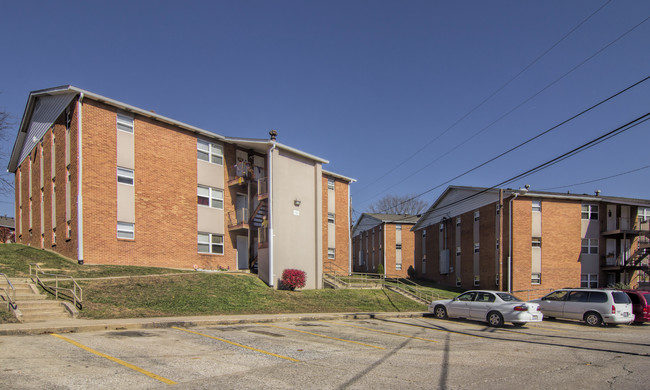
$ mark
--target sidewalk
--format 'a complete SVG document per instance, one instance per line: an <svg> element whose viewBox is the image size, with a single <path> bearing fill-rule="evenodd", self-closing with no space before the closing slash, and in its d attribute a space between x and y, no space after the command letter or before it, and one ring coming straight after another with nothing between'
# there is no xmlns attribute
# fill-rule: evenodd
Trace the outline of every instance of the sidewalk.
<svg viewBox="0 0 650 390"><path fill-rule="evenodd" d="M317 321L351 319L361 319L408 318L421 317L426 313L422 312L379 312L375 313L304 313L270 314L227 315L180 317L133 318L121 319L102 319L98 320L80 319L71 319L26 323L0 324L0 336L7 335L34 335L52 333L68 333L115 330L124 330L166 328L174 326L184 327L242 324L299 321Z"/></svg>

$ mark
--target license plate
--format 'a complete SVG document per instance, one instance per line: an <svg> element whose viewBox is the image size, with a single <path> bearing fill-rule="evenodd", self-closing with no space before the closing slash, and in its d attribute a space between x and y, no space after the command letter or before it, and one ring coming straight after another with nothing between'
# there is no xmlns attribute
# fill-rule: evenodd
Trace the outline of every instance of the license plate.
<svg viewBox="0 0 650 390"><path fill-rule="evenodd" d="M621 313L623 314L623 317L628 317L630 314L631 313L625 312Z"/></svg>
<svg viewBox="0 0 650 390"><path fill-rule="evenodd" d="M532 319L534 320L538 320L539 318L539 316L537 315L532 315Z"/></svg>

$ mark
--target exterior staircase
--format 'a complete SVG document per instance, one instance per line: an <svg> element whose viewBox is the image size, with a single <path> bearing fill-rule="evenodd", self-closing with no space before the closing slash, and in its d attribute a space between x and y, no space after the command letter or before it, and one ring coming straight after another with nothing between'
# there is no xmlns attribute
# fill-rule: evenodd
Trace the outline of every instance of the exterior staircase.
<svg viewBox="0 0 650 390"><path fill-rule="evenodd" d="M15 300L17 308L14 312L18 320L22 322L40 322L61 319L68 319L76 316L78 312L72 303L64 301L49 299L47 295L42 293L36 285L27 279L12 279L11 282L15 289Z"/></svg>

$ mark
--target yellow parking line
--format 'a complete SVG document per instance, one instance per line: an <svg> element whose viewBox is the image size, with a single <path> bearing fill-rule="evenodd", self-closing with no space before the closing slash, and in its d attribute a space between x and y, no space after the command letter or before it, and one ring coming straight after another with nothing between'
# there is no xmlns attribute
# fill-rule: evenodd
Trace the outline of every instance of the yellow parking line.
<svg viewBox="0 0 650 390"><path fill-rule="evenodd" d="M358 344L360 345L378 349L386 349L383 347L381 347L373 345L363 343L351 340L342 339L334 337L313 333L305 331L288 328L286 328L274 325L266 324L258 324L264 326L273 327L286 330L298 332L315 336L331 339L350 343Z"/></svg>
<svg viewBox="0 0 650 390"><path fill-rule="evenodd" d="M150 372L131 364L114 357L105 354L90 348L75 341L65 337L58 334L53 334L51 335L59 338L80 348L89 352L117 363L131 369L167 384L173 385L178 383L171 380L155 374Z"/></svg>
<svg viewBox="0 0 650 390"><path fill-rule="evenodd" d="M351 327L362 329L385 334L398 336L408 338L431 342L437 343L439 341L437 340L423 338L415 336L411 336L397 333L380 330L359 326L342 323L336 322L331 322L342 326Z"/></svg>
<svg viewBox="0 0 650 390"><path fill-rule="evenodd" d="M276 357L295 362L300 362L300 360L285 356L266 351L252 347L244 345L221 338L200 333L177 327L171 327L174 329L206 337L210 338L230 344L236 346L265 354Z"/></svg>

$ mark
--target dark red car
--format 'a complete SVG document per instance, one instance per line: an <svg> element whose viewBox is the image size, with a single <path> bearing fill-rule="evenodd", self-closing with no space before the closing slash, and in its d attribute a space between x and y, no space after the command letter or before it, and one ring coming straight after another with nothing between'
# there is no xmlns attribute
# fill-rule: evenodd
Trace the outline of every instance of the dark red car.
<svg viewBox="0 0 650 390"><path fill-rule="evenodd" d="M629 297L632 302L633 306L633 312L635 316L634 323L650 322L650 290L623 290Z"/></svg>

